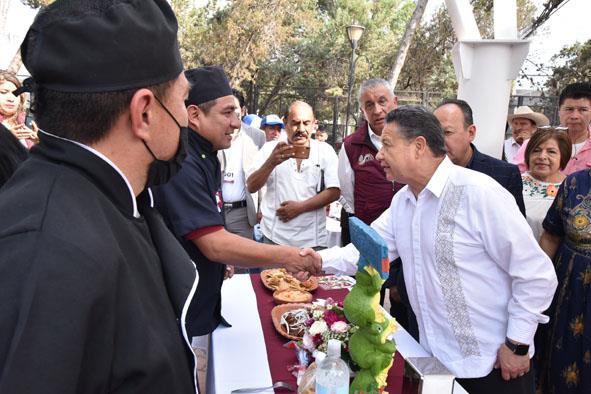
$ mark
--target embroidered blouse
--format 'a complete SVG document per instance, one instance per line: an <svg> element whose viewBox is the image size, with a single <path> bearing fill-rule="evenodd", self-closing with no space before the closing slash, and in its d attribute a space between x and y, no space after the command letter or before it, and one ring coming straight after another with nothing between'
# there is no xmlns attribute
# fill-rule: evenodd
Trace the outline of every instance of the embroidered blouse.
<svg viewBox="0 0 591 394"><path fill-rule="evenodd" d="M542 223L557 193L561 182L554 183L552 182L545 182L538 180L532 176L528 171L522 174L524 204L526 205L527 221L531 228L536 239L539 240L543 230Z"/></svg>

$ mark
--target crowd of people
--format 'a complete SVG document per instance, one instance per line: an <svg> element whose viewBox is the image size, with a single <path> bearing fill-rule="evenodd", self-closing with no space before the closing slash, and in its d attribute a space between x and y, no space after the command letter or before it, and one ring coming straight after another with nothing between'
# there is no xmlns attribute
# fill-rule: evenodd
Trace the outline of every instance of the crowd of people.
<svg viewBox="0 0 591 394"><path fill-rule="evenodd" d="M419 106L400 106L389 82L376 77L362 82L357 95L363 118L355 132L345 138L338 154L329 143L325 126L317 122L313 107L300 99L290 103L283 116L248 114L243 93L231 86L221 66L207 66L184 70L179 51L176 16L165 0L56 1L39 13L21 46L22 59L32 77L23 83L11 72L0 71L0 283L4 296L0 323L0 392L51 392L192 393L206 390L194 373L200 366L190 345L208 347L210 335L219 325L231 326L221 311L222 284L237 272L254 272L265 267L283 267L301 279L322 273L355 274L359 254L349 237L348 218L355 216L375 229L388 246L392 269L383 289L389 289L392 315L472 393L572 393L591 393L591 83L581 82L564 87L559 99L560 126L550 126L547 116L522 106L507 118L513 134L504 144L504 161L481 153L473 143L477 131L471 106L464 100L448 98L431 111ZM327 248L326 207L337 200L341 203L341 247Z"/></svg>

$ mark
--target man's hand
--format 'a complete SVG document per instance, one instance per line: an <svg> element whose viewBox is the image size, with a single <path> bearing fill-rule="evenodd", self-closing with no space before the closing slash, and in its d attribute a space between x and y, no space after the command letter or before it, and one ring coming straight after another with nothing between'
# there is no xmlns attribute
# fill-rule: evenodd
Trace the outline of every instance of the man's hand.
<svg viewBox="0 0 591 394"><path fill-rule="evenodd" d="M276 211L278 218L283 222L287 222L293 219L299 215L304 212L302 203L297 201L293 201L285 201L281 203L281 207Z"/></svg>
<svg viewBox="0 0 591 394"><path fill-rule="evenodd" d="M293 147L284 142L278 142L271 154L267 160L267 162L274 167L282 163L295 155Z"/></svg>
<svg viewBox="0 0 591 394"><path fill-rule="evenodd" d="M290 273L294 274L297 279L301 281L307 280L310 275L318 275L322 273L322 261L320 255L310 248L305 248L300 250L296 248L291 248L290 252L291 256L288 261L286 261L285 267Z"/></svg>
<svg viewBox="0 0 591 394"><path fill-rule="evenodd" d="M529 355L516 355L504 344L498 349L497 360L494 367L498 369L501 368L501 373L504 380L514 379L522 376L529 372L530 366L530 362Z"/></svg>
<svg viewBox="0 0 591 394"><path fill-rule="evenodd" d="M232 278L234 274L235 270L234 266L230 265L226 265L224 276L224 280Z"/></svg>

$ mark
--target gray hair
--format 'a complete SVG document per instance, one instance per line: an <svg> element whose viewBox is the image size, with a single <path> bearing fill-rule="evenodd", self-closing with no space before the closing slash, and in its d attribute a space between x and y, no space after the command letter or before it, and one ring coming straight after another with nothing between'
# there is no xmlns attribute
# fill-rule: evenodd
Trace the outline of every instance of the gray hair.
<svg viewBox="0 0 591 394"><path fill-rule="evenodd" d="M380 78L373 78L364 81L361 85L358 92L358 102L361 108L362 104L361 101L361 97L367 90L382 86L386 88L390 92L394 95L393 89L391 85L387 80Z"/></svg>
<svg viewBox="0 0 591 394"><path fill-rule="evenodd" d="M444 156L446 153L443 130L437 118L425 108L421 106L408 105L404 105L388 113L386 119L386 123L395 123L398 127L398 131L406 141L411 141L421 135L426 141L428 146L436 157Z"/></svg>

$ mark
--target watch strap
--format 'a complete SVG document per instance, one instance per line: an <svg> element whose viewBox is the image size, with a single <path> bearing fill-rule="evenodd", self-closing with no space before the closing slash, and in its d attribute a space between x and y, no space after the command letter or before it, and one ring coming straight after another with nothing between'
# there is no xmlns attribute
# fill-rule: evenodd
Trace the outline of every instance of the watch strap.
<svg viewBox="0 0 591 394"><path fill-rule="evenodd" d="M527 355L529 351L529 345L519 344L517 344L511 341L507 338L505 340L505 345L516 355L521 355L519 356Z"/></svg>

